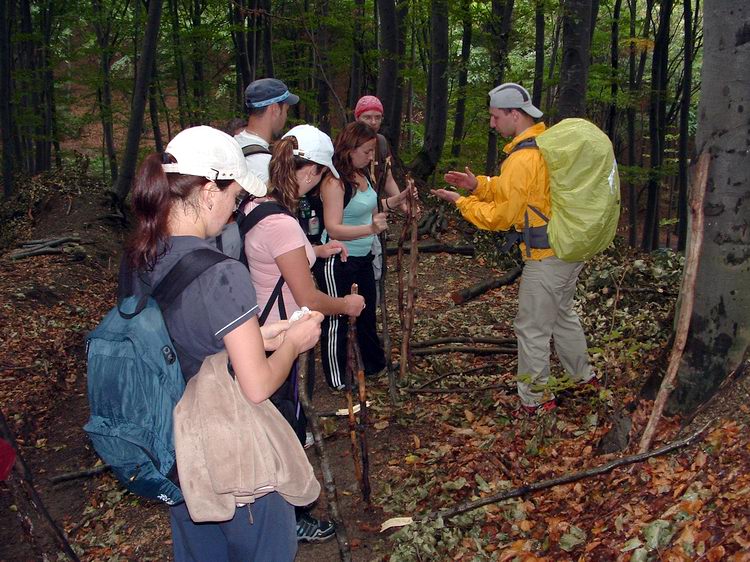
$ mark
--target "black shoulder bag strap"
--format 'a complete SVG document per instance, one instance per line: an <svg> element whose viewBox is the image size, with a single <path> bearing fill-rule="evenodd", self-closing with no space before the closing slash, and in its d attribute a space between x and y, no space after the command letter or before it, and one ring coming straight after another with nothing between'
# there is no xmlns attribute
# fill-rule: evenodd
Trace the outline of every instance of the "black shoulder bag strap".
<svg viewBox="0 0 750 562"><path fill-rule="evenodd" d="M140 313L145 307L148 297L154 297L163 312L172 304L176 297L180 294L200 275L214 265L230 258L222 253L206 248L195 250L187 254L180 259L157 285L154 289L145 291L138 303L133 313L126 313L119 309L119 304L124 298L133 294L133 273L127 265L123 256L118 277L118 311L123 318L130 319Z"/></svg>
<svg viewBox="0 0 750 562"><path fill-rule="evenodd" d="M242 148L243 155L246 157L251 156L258 154L263 154L272 155L271 151L267 148L261 145L257 144L249 144Z"/></svg>
<svg viewBox="0 0 750 562"><path fill-rule="evenodd" d="M255 226L266 217L277 214L286 214L295 219L294 215L285 207L274 201L266 201L258 205L249 213L238 218L238 225L241 239L244 247L244 239L246 234ZM259 318L259 324L262 326L265 322L274 304L278 302L279 317L283 320L287 319L282 290L285 281L282 275L276 284L270 297ZM243 250L240 256L240 261L247 266L247 257Z"/></svg>

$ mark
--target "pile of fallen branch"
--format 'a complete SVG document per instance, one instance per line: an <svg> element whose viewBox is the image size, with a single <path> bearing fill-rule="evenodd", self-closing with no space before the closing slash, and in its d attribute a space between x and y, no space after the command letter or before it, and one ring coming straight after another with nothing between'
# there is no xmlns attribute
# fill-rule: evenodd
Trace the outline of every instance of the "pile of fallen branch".
<svg viewBox="0 0 750 562"><path fill-rule="evenodd" d="M19 249L10 254L10 258L14 260L43 255L68 253L79 248L84 242L76 235L57 238L50 238L33 240L17 243Z"/></svg>

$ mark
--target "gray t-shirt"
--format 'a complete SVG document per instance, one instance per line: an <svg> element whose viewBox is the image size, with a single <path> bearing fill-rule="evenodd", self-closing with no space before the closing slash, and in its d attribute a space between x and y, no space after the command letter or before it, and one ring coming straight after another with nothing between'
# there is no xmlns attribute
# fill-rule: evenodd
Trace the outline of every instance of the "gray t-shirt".
<svg viewBox="0 0 750 562"><path fill-rule="evenodd" d="M269 181L269 166L271 158L270 154L259 153L245 157L248 169L268 185ZM261 137L243 130L234 137L242 149L249 145L259 145L269 150L269 143Z"/></svg>
<svg viewBox="0 0 750 562"><path fill-rule="evenodd" d="M175 300L164 315L171 338L177 348L180 365L186 380L196 374L205 358L224 349L223 337L258 313L256 297L248 269L238 261L228 259L211 267L190 284ZM216 250L206 240L192 236L170 237L169 249L157 262L153 271L146 274L144 281L154 287L184 255L195 250L204 248Z"/></svg>

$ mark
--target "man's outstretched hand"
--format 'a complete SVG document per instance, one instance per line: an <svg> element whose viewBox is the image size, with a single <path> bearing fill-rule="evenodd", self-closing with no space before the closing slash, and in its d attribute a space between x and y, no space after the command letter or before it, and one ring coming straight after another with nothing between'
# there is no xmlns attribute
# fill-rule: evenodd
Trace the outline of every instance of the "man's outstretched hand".
<svg viewBox="0 0 750 562"><path fill-rule="evenodd" d="M465 189L471 192L477 187L478 183L476 176L471 171L468 166L465 168L465 172L449 171L444 175L444 179L448 184Z"/></svg>

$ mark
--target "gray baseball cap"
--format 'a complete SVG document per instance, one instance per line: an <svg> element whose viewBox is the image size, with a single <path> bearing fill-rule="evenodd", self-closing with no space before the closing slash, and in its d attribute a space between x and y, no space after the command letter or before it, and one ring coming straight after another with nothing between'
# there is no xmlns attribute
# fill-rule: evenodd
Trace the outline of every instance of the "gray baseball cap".
<svg viewBox="0 0 750 562"><path fill-rule="evenodd" d="M500 109L518 109L522 110L533 118L541 118L544 113L531 103L531 97L528 91L517 83L506 83L496 87L489 92L490 102L490 107Z"/></svg>
<svg viewBox="0 0 750 562"><path fill-rule="evenodd" d="M300 98L296 95L291 93L286 85L280 80L272 78L264 78L253 81L245 90L245 103L247 108L258 108L268 106L274 103L284 103L291 105L298 103Z"/></svg>

